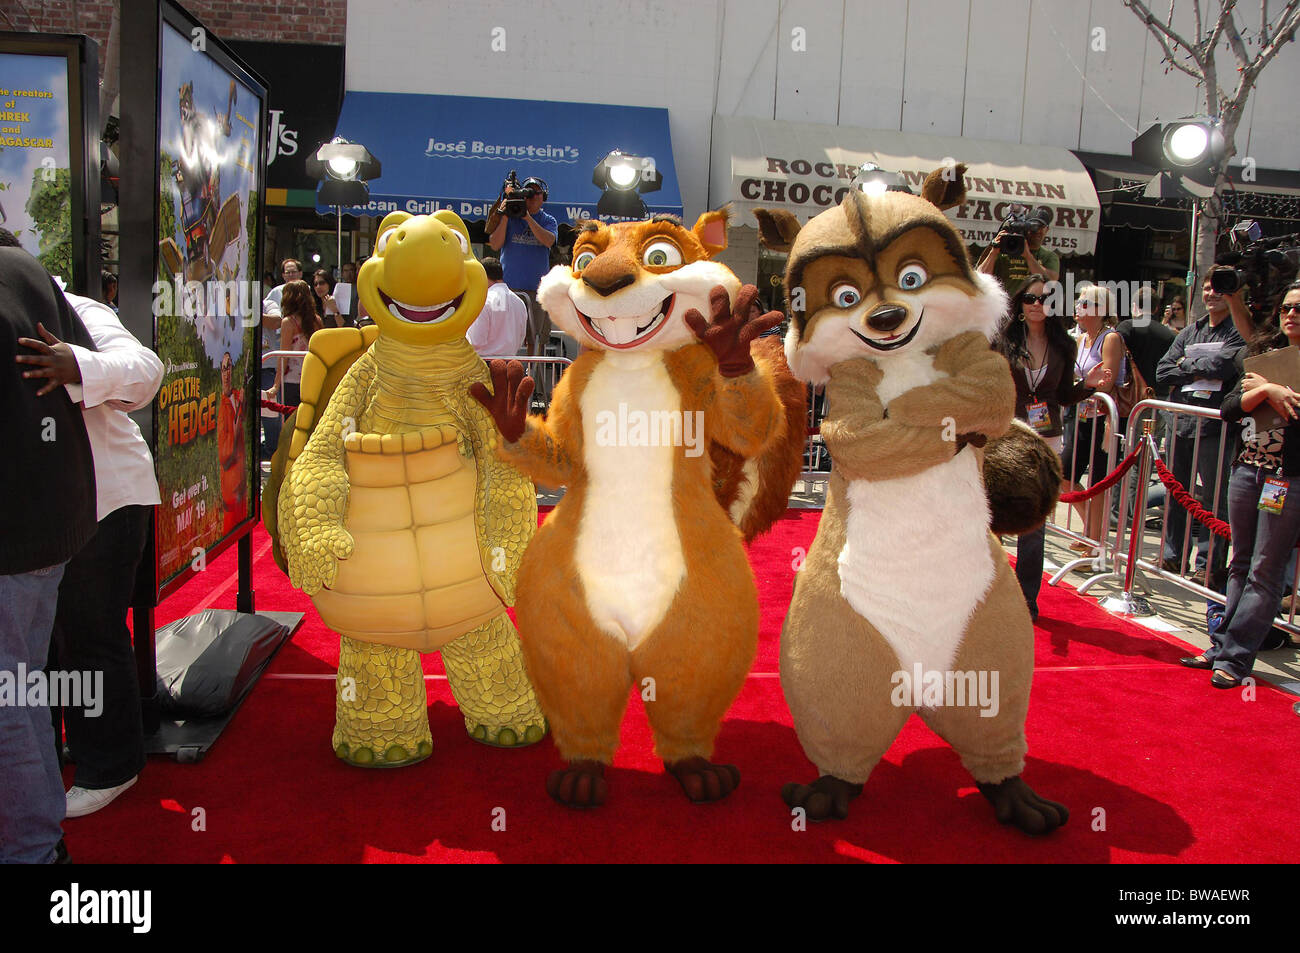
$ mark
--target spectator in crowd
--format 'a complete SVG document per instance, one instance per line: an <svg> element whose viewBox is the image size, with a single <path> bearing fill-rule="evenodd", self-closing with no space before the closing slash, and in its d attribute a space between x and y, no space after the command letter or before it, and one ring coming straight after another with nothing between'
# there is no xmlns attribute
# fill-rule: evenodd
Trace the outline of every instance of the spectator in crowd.
<svg viewBox="0 0 1300 953"><path fill-rule="evenodd" d="M1269 635L1283 590L1285 567L1300 535L1300 490L1291 493L1290 481L1300 476L1300 394L1289 387L1244 370L1242 349L1235 358L1238 378L1221 402L1223 422L1243 424L1241 449L1231 475L1228 504L1233 553L1228 575L1223 622L1212 635L1212 644L1203 654L1179 660L1190 668L1213 669L1211 684L1218 688L1234 688L1252 672L1257 653ZM1300 345L1300 281L1288 287L1280 307L1280 324L1270 323L1253 337L1244 354L1259 354L1275 348ZM1266 404L1281 417L1285 424L1274 429L1258 429L1250 414Z"/></svg>
<svg viewBox="0 0 1300 953"><path fill-rule="evenodd" d="M1186 304L1183 295L1180 293L1166 304L1163 315L1163 323L1176 334L1187 326ZM1152 379L1148 378L1148 383L1153 383Z"/></svg>
<svg viewBox="0 0 1300 953"><path fill-rule="evenodd" d="M1096 386L1109 384L1111 371L1102 362L1090 368L1086 381L1075 378L1076 344L1067 333L1059 316L1046 314L1047 299L1043 277L1033 276L1026 282L1012 299L1008 314L994 345L1009 361L1016 385L1016 416L1027 423L1060 455L1062 448L1062 409L1092 395ZM1045 526L1018 538L1015 571L1032 617L1038 619L1037 597L1042 583Z"/></svg>
<svg viewBox="0 0 1300 953"><path fill-rule="evenodd" d="M314 297L304 281L293 281L286 284L282 304L281 339L287 351L306 351L311 336L322 327L320 315L315 310ZM283 374L277 379L276 388L280 396L279 402L290 407L296 407L300 399L300 386L303 358L287 358L282 362Z"/></svg>
<svg viewBox="0 0 1300 953"><path fill-rule="evenodd" d="M81 410L52 376L75 363L67 344L94 350L91 336L57 286L35 258L19 247L12 233L0 229L0 265L0 364L8 368L0 374L0 445L0 492L6 502L0 508L0 672L24 684L46 667L59 590L66 564L96 532L95 465ZM38 704L0 706L0 863L48 863L67 859L60 830L66 804L47 695Z"/></svg>
<svg viewBox="0 0 1300 953"><path fill-rule="evenodd" d="M114 313L118 312L117 296L118 292L118 278L113 273L106 270L102 272L101 279L102 302L108 306Z"/></svg>
<svg viewBox="0 0 1300 953"><path fill-rule="evenodd" d="M480 356L500 356L517 354L524 343L528 319L527 309L523 301L504 283L502 266L499 260L488 256L481 261L490 283L484 307L467 332L467 340Z"/></svg>
<svg viewBox="0 0 1300 953"><path fill-rule="evenodd" d="M1038 226L1026 235L1022 252L1018 255L1010 255L1001 251L1001 247L1008 234L1004 229L1000 229L993 243L985 252L977 264L976 271L995 276L1009 293L1013 293L1029 276L1036 276L1048 281L1057 281L1060 273L1060 256L1044 244L1050 225L1045 208L1030 213L1031 222Z"/></svg>
<svg viewBox="0 0 1300 953"><path fill-rule="evenodd" d="M283 276L283 283L272 288L263 303L263 309L264 315L272 311L276 317L280 317L282 295L286 284L303 279L303 271L301 263L295 259L290 258L284 260L281 265L281 272Z"/></svg>
<svg viewBox="0 0 1300 953"><path fill-rule="evenodd" d="M1177 333L1164 324L1153 320L1151 305L1152 298L1150 289L1142 286L1134 297L1131 317L1119 323L1117 328L1142 376L1160 399L1169 393L1169 386L1157 383L1157 370L1159 362L1175 339Z"/></svg>
<svg viewBox="0 0 1300 953"><path fill-rule="evenodd" d="M97 490L97 530L88 542L66 565L60 586L49 671L102 672L103 690L93 710L52 701L56 741L65 736L75 764L74 784L66 794L66 817L80 817L101 809L134 784L145 763L139 684L131 637L125 621L150 525L150 510L161 501L151 451L128 412L148 406L157 394L165 371L160 359L133 336L107 306L88 298L64 293L92 337L96 350L65 344L50 345L43 354L67 348L74 360L50 367L46 373L81 407L92 450Z"/></svg>
<svg viewBox="0 0 1300 953"><path fill-rule="evenodd" d="M1155 397L1165 400L1169 387L1158 383L1156 375L1159 361L1164 355L1176 336L1175 332L1152 316L1152 291L1144 285L1134 295L1132 303L1132 316L1120 322L1117 328L1142 378L1151 388ZM1130 515L1136 498L1137 473L1135 468L1126 477ZM1112 518L1118 520L1121 493L1117 488L1112 494ZM1155 431L1157 438L1165 427L1167 414L1157 414Z"/></svg>
<svg viewBox="0 0 1300 953"><path fill-rule="evenodd" d="M1236 386L1240 377L1237 362L1246 345L1230 317L1227 298L1214 291L1208 275L1202 284L1202 298L1208 313L1181 330L1158 365L1157 382L1172 388L1169 401L1199 407L1220 408L1225 395ZM1202 489L1198 497L1203 505L1220 517L1227 512L1228 469L1232 454L1224 452L1222 470L1218 467L1221 421L1180 414L1175 426L1171 471L1188 492L1197 495L1194 480L1199 477ZM1209 530L1197 523L1192 529L1193 537L1199 537L1194 567L1189 567L1188 578L1202 576L1210 566L1210 583L1223 582L1226 574L1226 545L1215 543ZM1169 505L1162 569L1176 573L1184 570L1180 554L1186 523L1186 512L1175 503ZM1207 552L1214 550L1213 562L1207 562ZM1195 449L1199 431L1199 452Z"/></svg>
<svg viewBox="0 0 1300 953"><path fill-rule="evenodd" d="M512 186L507 186L487 223L488 243L493 250L499 252L506 284L513 290L527 293L530 302L529 353L543 355L550 330L550 319L536 303L538 284L550 267L549 249L557 242L558 225L555 219L542 208L549 194L545 182L538 177L529 177L521 185L519 191L525 198L525 214L520 219L505 215L506 198L517 196Z"/></svg>
<svg viewBox="0 0 1300 953"><path fill-rule="evenodd" d="M356 282L357 266L355 262L344 262L340 267L340 274L339 281L354 286Z"/></svg>
<svg viewBox="0 0 1300 953"><path fill-rule="evenodd" d="M1088 285L1081 289L1075 307L1075 320L1082 333L1074 366L1074 376L1087 380L1095 367L1104 366L1108 372L1105 382L1099 382L1095 388L1098 393L1112 394L1117 384L1125 384L1128 376L1122 338L1116 330L1116 305L1111 291L1099 285ZM1106 412L1096 401L1080 404L1073 420L1067 424L1064 442L1063 465L1066 492L1079 492L1083 474L1090 474L1090 482L1096 482L1106 474ZM1102 540L1107 516L1099 499L1073 504L1084 524L1084 535L1093 540ZM1075 543L1070 547L1078 552L1093 552L1095 548L1085 543ZM1127 420L1119 420L1121 432Z"/></svg>
<svg viewBox="0 0 1300 953"><path fill-rule="evenodd" d="M313 287L314 295L320 306L318 310L322 317L322 324L340 328L346 324L333 296L334 284L327 269L317 269L313 277Z"/></svg>

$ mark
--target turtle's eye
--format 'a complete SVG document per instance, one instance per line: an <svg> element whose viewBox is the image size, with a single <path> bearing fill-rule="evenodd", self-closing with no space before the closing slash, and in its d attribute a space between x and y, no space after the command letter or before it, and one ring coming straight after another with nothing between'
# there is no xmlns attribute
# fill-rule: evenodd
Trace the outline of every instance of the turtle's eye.
<svg viewBox="0 0 1300 953"><path fill-rule="evenodd" d="M462 235L460 231L452 227L450 230L460 246L462 254L468 253L469 249L468 241L464 235Z"/></svg>
<svg viewBox="0 0 1300 953"><path fill-rule="evenodd" d="M375 250L375 255L382 255L384 252L389 241L397 230L397 226L392 226L381 234L376 241Z"/></svg>

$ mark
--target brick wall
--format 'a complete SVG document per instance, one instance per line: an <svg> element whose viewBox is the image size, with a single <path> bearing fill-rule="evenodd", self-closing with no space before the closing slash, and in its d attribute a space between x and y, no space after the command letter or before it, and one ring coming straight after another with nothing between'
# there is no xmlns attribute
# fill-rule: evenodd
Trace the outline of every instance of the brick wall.
<svg viewBox="0 0 1300 953"><path fill-rule="evenodd" d="M337 44L345 43L347 0L321 0L277 3L272 0L182 0L182 5L222 39ZM0 3L0 30L35 31L51 33L85 33L101 44L101 63L103 46L107 43L115 0L26 0L24 4Z"/></svg>

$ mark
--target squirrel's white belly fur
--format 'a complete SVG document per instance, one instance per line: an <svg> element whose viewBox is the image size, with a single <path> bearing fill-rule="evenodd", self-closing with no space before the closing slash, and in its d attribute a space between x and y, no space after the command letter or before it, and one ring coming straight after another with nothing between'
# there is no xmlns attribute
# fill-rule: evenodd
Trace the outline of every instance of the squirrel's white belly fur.
<svg viewBox="0 0 1300 953"><path fill-rule="evenodd" d="M991 586L995 572L988 536L990 515L977 457L969 448L948 461L914 475L881 481L851 480L847 486L846 540L838 561L842 596L890 643L904 672L919 662L925 671L949 672L972 614ZM896 358L881 362L885 373L877 391L885 404L911 388L927 384L942 376L927 355L914 360Z"/></svg>
<svg viewBox="0 0 1300 953"><path fill-rule="evenodd" d="M632 649L663 619L685 576L685 560L674 516L672 485L675 454L682 451L672 446L629 446L624 439L609 441L609 427L601 435L601 422L617 418L623 403L629 419L638 413L681 412L681 399L659 355L607 354L593 372L580 399L583 427L583 455L588 477L587 495L577 534L575 560L591 616L601 629Z"/></svg>

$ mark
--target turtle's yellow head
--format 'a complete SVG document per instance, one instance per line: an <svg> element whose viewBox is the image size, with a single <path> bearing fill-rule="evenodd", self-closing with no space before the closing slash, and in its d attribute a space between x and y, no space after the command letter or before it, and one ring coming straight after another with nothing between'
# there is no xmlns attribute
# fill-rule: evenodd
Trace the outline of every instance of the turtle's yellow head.
<svg viewBox="0 0 1300 953"><path fill-rule="evenodd" d="M389 213L381 222L374 254L361 268L357 280L359 298L383 335L413 345L434 345L462 338L484 306L489 282L481 264L474 258L465 225L455 213L444 210L429 216L412 216L404 212Z"/></svg>

